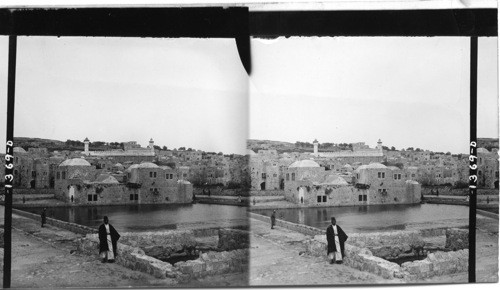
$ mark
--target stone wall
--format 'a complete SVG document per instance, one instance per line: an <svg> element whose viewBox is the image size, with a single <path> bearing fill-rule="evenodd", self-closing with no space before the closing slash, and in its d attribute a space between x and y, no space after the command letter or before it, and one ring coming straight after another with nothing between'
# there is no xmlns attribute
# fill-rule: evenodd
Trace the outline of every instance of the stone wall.
<svg viewBox="0 0 500 290"><path fill-rule="evenodd" d="M163 279L168 277L173 278L180 275L172 265L149 256L145 255L145 252L139 248L126 245L122 243L117 243L117 256L115 259L116 263L133 270L140 271L151 275L157 278ZM78 250L85 253L98 256L99 249L98 251L99 240L97 234L90 234L78 241Z"/></svg>
<svg viewBox="0 0 500 290"><path fill-rule="evenodd" d="M468 271L468 248L463 250L446 252L437 252L428 254L427 258L423 260L403 263L401 267L408 280L413 280L435 276L439 276Z"/></svg>
<svg viewBox="0 0 500 290"><path fill-rule="evenodd" d="M363 271L372 273L381 276L386 279L403 278L404 276L399 265L396 264L375 256L367 249L354 246L346 243L345 246L345 256L343 260L345 265ZM305 241L306 251L309 254L320 257L324 257L326 263L327 255L327 243L325 235L317 235L312 239Z"/></svg>
<svg viewBox="0 0 500 290"><path fill-rule="evenodd" d="M131 269L147 273L161 279L166 278L176 278L182 281L205 276L246 271L248 270L249 256L249 250L241 248L249 246L248 232L232 229L205 229L201 230L191 230L160 232L130 233L122 233L121 237L117 246L117 252L116 263ZM195 237L211 236L214 234L227 241L219 244L220 250L232 250L219 252L211 251L200 253L199 259L182 262L178 262L173 265L151 256L156 254L168 256L168 251L172 252L196 245ZM98 234L90 234L78 241L78 250L90 254L98 256Z"/></svg>
<svg viewBox="0 0 500 290"><path fill-rule="evenodd" d="M231 229L220 229L218 233L218 249L225 251L238 249L249 248L250 246L249 232L247 231Z"/></svg>
<svg viewBox="0 0 500 290"><path fill-rule="evenodd" d="M350 234L348 240L351 245L362 248L368 248L374 256L380 257L386 259L392 259L405 256L412 256L423 251L425 243L419 231L395 231L393 232L384 232L364 234Z"/></svg>
<svg viewBox="0 0 500 290"><path fill-rule="evenodd" d="M323 230L305 225L301 224L294 223L278 219L276 219L276 224L274 225L281 227L307 235L313 236L317 235L326 234L326 230L327 229ZM249 212L249 217L254 218L258 220L266 222L270 224L270 217L254 213Z"/></svg>
<svg viewBox="0 0 500 290"><path fill-rule="evenodd" d="M97 229L92 228L85 226L73 223L71 223L55 219L47 217L45 222L50 225L64 229L75 233L82 234L96 233ZM12 209L13 213L22 216L39 221L41 224L41 215L28 212L16 209Z"/></svg>
<svg viewBox="0 0 500 290"><path fill-rule="evenodd" d="M418 279L434 276L438 276L468 271L468 249L456 251L429 253L426 259L417 261L403 263L401 266L376 256L368 249L350 245L346 243L344 262L346 265L359 270L372 273L381 276L386 279L390 279L399 278L408 281L414 281ZM306 252L312 255L326 258L327 250L327 243L325 235L318 235L312 239L305 241Z"/></svg>
<svg viewBox="0 0 500 290"><path fill-rule="evenodd" d="M25 195L44 194L55 194L56 191L57 190L48 188L49 189L43 188L13 188L13 199L15 195Z"/></svg>
<svg viewBox="0 0 500 290"><path fill-rule="evenodd" d="M469 231L465 229L457 229L454 228L446 230L446 245L445 247L454 251L464 249L468 249L469 247Z"/></svg>
<svg viewBox="0 0 500 290"><path fill-rule="evenodd" d="M239 249L237 250L222 252L210 252L201 254L199 259L183 262L179 262L174 265L177 270L182 273L179 277L184 280L212 275L217 275L238 272L247 272L249 263L249 249Z"/></svg>

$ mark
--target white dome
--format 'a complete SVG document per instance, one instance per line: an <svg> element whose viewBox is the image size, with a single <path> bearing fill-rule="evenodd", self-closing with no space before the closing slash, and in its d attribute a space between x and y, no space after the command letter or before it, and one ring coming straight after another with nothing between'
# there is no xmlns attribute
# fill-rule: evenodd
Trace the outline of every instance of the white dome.
<svg viewBox="0 0 500 290"><path fill-rule="evenodd" d="M489 151L485 148L478 148L477 151L477 153L490 153L490 151Z"/></svg>
<svg viewBox="0 0 500 290"><path fill-rule="evenodd" d="M14 147L13 152L16 153L28 153L21 147Z"/></svg>
<svg viewBox="0 0 500 290"><path fill-rule="evenodd" d="M312 160L301 160L293 163L288 167L291 168L298 168L296 167L305 168L309 168L320 167L320 165L314 161Z"/></svg>
<svg viewBox="0 0 500 290"><path fill-rule="evenodd" d="M91 166L91 164L89 162L82 158L75 158L71 159L68 159L62 162L59 166Z"/></svg>

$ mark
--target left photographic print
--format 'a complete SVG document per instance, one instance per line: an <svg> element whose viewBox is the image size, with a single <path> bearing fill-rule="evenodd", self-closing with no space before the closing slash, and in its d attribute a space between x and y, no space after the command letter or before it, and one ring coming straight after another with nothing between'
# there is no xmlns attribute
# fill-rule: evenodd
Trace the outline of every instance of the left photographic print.
<svg viewBox="0 0 500 290"><path fill-rule="evenodd" d="M235 40L230 38L154 38L19 36L17 40L17 56L15 97L11 288L105 287L207 287L248 285L248 229L246 207L247 200L235 193L244 191L249 182L245 152L248 133L248 78L239 56ZM9 38L4 36L0 38L0 98L3 117L6 110L7 77ZM5 139L6 117L0 118L0 137ZM5 165L5 147L0 147L1 167ZM4 206L0 205L0 218L3 236Z"/></svg>

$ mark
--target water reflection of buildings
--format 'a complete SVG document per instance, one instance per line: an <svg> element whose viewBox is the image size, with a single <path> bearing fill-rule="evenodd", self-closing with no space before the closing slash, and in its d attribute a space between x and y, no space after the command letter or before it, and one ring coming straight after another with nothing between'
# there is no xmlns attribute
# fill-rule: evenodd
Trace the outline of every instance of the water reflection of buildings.
<svg viewBox="0 0 500 290"><path fill-rule="evenodd" d="M298 213L298 215L299 223L304 224L305 222L305 214L303 209L300 209Z"/></svg>

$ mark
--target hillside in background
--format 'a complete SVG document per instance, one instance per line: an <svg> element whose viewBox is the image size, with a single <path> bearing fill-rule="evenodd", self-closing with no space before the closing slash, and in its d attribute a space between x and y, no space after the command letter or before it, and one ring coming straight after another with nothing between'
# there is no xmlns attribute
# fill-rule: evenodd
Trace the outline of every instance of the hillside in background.
<svg viewBox="0 0 500 290"><path fill-rule="evenodd" d="M74 140L61 141L57 140L45 139L40 138L20 137L14 137L14 147L21 147L27 151L28 151L28 148L47 148L49 152L58 151L68 150L73 151L84 151L84 144L82 141ZM98 151L110 150L117 149L123 149L123 143L113 142L109 143L97 141L90 143L91 150Z"/></svg>
<svg viewBox="0 0 500 290"><path fill-rule="evenodd" d="M291 152L313 152L313 144L309 142L304 142L298 141L294 143L278 141L267 140L247 139L247 149L250 149L257 153L259 149L260 150L277 150L278 153ZM333 152L343 150L352 150L352 145L345 143L320 143L318 150L321 152Z"/></svg>
<svg viewBox="0 0 500 290"><path fill-rule="evenodd" d="M477 138L478 144L478 148L482 148L481 147L485 148L490 151L494 148L499 148L499 139L497 138Z"/></svg>

